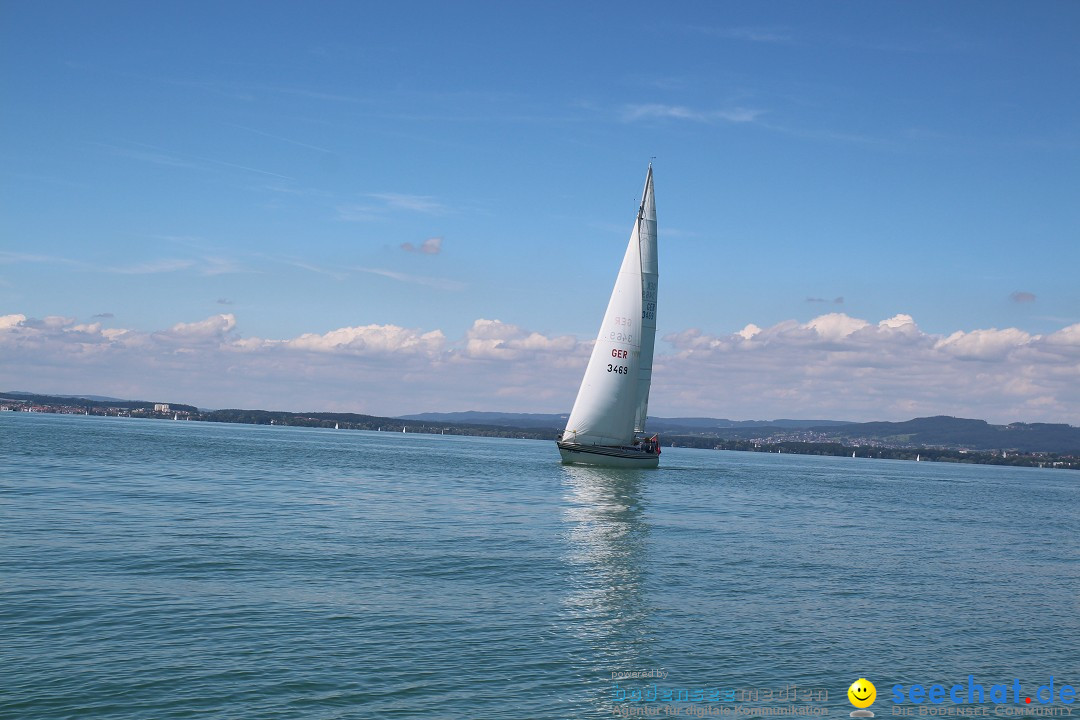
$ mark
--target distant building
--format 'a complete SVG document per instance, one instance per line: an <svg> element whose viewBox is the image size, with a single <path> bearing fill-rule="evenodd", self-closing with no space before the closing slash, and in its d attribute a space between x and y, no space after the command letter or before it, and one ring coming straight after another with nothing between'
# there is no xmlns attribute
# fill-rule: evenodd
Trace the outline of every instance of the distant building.
<svg viewBox="0 0 1080 720"><path fill-rule="evenodd" d="M159 403L154 405L154 412L161 412L165 413L170 411L170 405L168 404Z"/></svg>

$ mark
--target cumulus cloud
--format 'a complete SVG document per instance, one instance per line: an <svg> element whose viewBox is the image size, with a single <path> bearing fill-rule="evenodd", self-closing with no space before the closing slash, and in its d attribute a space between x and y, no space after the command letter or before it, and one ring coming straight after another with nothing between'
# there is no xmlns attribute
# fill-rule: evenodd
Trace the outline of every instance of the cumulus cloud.
<svg viewBox="0 0 1080 720"><path fill-rule="evenodd" d="M346 353L362 355L383 354L438 356L445 344L445 336L438 330L423 333L393 325L373 325L341 328L320 335L311 333L281 343L284 347L322 353Z"/></svg>
<svg viewBox="0 0 1080 720"><path fill-rule="evenodd" d="M502 322L498 320L478 319L466 333L462 356L473 359L488 358L514 360L530 357L544 357L545 362L564 365L567 360L586 358L585 352L592 346L581 343L571 336L548 337L536 332L529 332L515 325Z"/></svg>
<svg viewBox="0 0 1080 720"><path fill-rule="evenodd" d="M163 397L210 407L237 406L289 409L326 409L388 414L460 407L527 407L573 393L592 345L568 336L549 336L495 320L479 319L461 339L450 341L441 330L373 324L346 327L279 340L242 335L235 315L221 314L156 331L104 328L99 323L80 325L72 318L53 316L39 320L15 313L0 318L0 386L40 388L62 393L91 380L102 393L128 397Z"/></svg>
<svg viewBox="0 0 1080 720"><path fill-rule="evenodd" d="M857 419L899 419L921 415L946 414L1007 422L1019 420L1080 423L1080 341L1080 325L1073 325L1046 336L1035 335L1013 328L960 331L944 336L923 332L910 315L899 314L875 324L834 312L801 324L789 320L764 330L753 325L729 336L712 336L693 329L664 336L676 352L659 357L654 374L658 403L661 396L684 412L736 417L831 417Z"/></svg>
<svg viewBox="0 0 1080 720"><path fill-rule="evenodd" d="M59 315L39 319L12 313L0 317L0 387L24 387L59 392L85 392L88 380L102 394L143 398L164 397L210 407L234 406L345 410L387 415L426 410L569 411L591 349L593 339L543 332L496 319L480 318L455 338L438 329L362 324L278 339L245 336L236 315L219 314L153 331L105 327ZM1080 423L1080 323L1041 336L1014 328L966 330L943 335L924 332L910 315L900 314L875 322L830 312L802 323L790 319L767 328L751 323L731 334L713 334L692 328L666 334L657 347L651 408L658 415L700 415L740 418L783 417L827 417L859 420L896 419L938 414L983 418L994 422L1037 421Z"/></svg>
<svg viewBox="0 0 1080 720"><path fill-rule="evenodd" d="M406 242L400 245L401 249L410 252L424 254L440 254L443 238L441 237L430 237L418 246L410 242Z"/></svg>
<svg viewBox="0 0 1080 720"><path fill-rule="evenodd" d="M842 313L831 313L812 320L803 327L816 331L817 335L823 339L830 340L840 340L868 326L867 321L854 318Z"/></svg>
<svg viewBox="0 0 1080 720"><path fill-rule="evenodd" d="M194 338L214 337L219 338L224 336L236 327L235 315L229 314L219 314L198 322L188 323L178 323L164 333L172 336Z"/></svg>
<svg viewBox="0 0 1080 720"><path fill-rule="evenodd" d="M936 343L934 347L940 351L961 359L972 360L998 360L1003 359L1018 348L1029 345L1032 339L1030 334L1014 328L1002 330L992 329L965 332L956 332Z"/></svg>
<svg viewBox="0 0 1080 720"><path fill-rule="evenodd" d="M916 329L914 318L906 314L898 314L890 318L883 320L878 323L879 327L885 328L896 329L909 328Z"/></svg>
<svg viewBox="0 0 1080 720"><path fill-rule="evenodd" d="M13 314L9 315L0 316L0 331L12 329L18 327L27 320L26 316L22 314Z"/></svg>
<svg viewBox="0 0 1080 720"><path fill-rule="evenodd" d="M738 334L741 337L746 340L750 339L761 332L761 328L751 322L742 329Z"/></svg>

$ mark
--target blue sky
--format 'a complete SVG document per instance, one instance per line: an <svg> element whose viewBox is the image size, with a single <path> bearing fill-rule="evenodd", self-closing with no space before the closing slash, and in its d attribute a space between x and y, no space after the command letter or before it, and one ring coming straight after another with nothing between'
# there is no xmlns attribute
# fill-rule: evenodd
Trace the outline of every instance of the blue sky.
<svg viewBox="0 0 1080 720"><path fill-rule="evenodd" d="M0 317L1 388L161 397L203 405L343 409L385 414L462 409L568 411L631 226L647 163L654 156L661 262L660 347L669 376L657 379L652 412L744 418L789 416L894 419L935 413L1079 423L1080 255L1080 6L1072 3L594 3L5 3L0 11ZM909 342L862 336L907 324Z"/></svg>

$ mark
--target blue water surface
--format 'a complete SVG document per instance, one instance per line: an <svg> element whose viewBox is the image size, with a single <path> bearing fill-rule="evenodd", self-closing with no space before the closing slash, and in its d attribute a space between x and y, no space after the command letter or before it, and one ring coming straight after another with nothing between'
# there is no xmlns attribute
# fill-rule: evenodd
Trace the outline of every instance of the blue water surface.
<svg viewBox="0 0 1080 720"><path fill-rule="evenodd" d="M600 718L627 709L618 691L734 688L826 690L816 707L846 718L848 685L867 677L878 686L877 715L891 714L893 684L1022 683L1027 694L1043 683L1080 685L1080 474L1068 471L665 448L659 471L600 470L560 465L553 442L17 413L0 415L0 718ZM663 679L613 679L612 673L659 671Z"/></svg>

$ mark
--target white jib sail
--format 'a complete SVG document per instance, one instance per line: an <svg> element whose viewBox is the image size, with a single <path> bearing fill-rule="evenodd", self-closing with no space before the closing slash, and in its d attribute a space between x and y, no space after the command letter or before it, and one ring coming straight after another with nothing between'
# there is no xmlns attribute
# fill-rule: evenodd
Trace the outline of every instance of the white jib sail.
<svg viewBox="0 0 1080 720"><path fill-rule="evenodd" d="M639 211L593 351L563 436L564 441L582 444L627 445L632 442L635 430L643 429L650 385L655 334L657 267L655 204L653 198L652 170L650 165Z"/></svg>

